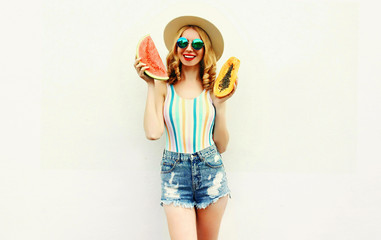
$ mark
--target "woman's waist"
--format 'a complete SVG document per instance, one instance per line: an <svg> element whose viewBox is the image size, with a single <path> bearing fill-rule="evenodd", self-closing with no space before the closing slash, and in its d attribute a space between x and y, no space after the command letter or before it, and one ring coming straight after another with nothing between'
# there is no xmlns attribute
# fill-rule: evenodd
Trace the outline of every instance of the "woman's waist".
<svg viewBox="0 0 381 240"><path fill-rule="evenodd" d="M212 136L212 132L202 135L183 136L172 133L167 130L166 133L166 145L165 150L181 153L189 153L191 154L202 150L213 145L214 143Z"/></svg>

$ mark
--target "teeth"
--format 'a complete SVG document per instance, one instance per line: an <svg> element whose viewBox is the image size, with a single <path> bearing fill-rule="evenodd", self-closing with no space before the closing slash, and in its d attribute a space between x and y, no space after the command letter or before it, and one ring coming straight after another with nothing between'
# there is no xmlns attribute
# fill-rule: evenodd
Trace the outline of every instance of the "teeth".
<svg viewBox="0 0 381 240"><path fill-rule="evenodd" d="M195 58L195 56L188 55L184 55L185 58L190 58L188 59L192 58Z"/></svg>

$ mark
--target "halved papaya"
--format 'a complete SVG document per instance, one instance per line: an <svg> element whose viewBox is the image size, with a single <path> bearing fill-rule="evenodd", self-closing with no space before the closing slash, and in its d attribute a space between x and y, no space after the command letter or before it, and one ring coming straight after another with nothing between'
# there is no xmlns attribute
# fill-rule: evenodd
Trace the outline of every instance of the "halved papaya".
<svg viewBox="0 0 381 240"><path fill-rule="evenodd" d="M230 93L231 93L234 87L235 82L236 82L238 70L240 65L240 60L235 57L230 57L224 64L221 69L217 78L215 81L213 91L215 96L219 98L222 98L226 96Z"/></svg>
<svg viewBox="0 0 381 240"><path fill-rule="evenodd" d="M169 79L166 68L160 56L150 35L146 35L139 41L136 52L137 58L141 58L141 62L146 64L146 65L150 67L146 70L145 69L145 74L146 74L151 77L158 80L167 80Z"/></svg>

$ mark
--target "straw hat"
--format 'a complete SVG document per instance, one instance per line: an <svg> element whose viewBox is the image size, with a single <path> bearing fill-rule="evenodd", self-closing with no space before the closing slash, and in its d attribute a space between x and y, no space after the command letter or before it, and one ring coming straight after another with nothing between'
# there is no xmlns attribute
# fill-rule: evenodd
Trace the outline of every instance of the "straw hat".
<svg viewBox="0 0 381 240"><path fill-rule="evenodd" d="M168 50L169 50L173 47L174 39L179 29L184 26L189 25L195 25L203 29L208 35L211 41L217 60L221 57L224 49L224 41L221 33L216 26L207 20L203 18L194 16L180 16L170 21L167 25L164 30L164 38L165 44Z"/></svg>

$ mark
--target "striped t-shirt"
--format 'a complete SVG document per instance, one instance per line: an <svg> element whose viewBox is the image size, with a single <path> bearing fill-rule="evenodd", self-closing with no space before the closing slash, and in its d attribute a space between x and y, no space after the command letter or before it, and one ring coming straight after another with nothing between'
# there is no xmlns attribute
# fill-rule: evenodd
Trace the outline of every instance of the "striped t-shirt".
<svg viewBox="0 0 381 240"><path fill-rule="evenodd" d="M215 118L215 109L210 96L210 92L205 90L197 97L193 99L185 99L177 95L173 85L167 84L167 94L165 99L163 112L166 131L166 150L175 152L186 153L193 153L201 150L214 144L213 137L213 130Z"/></svg>

